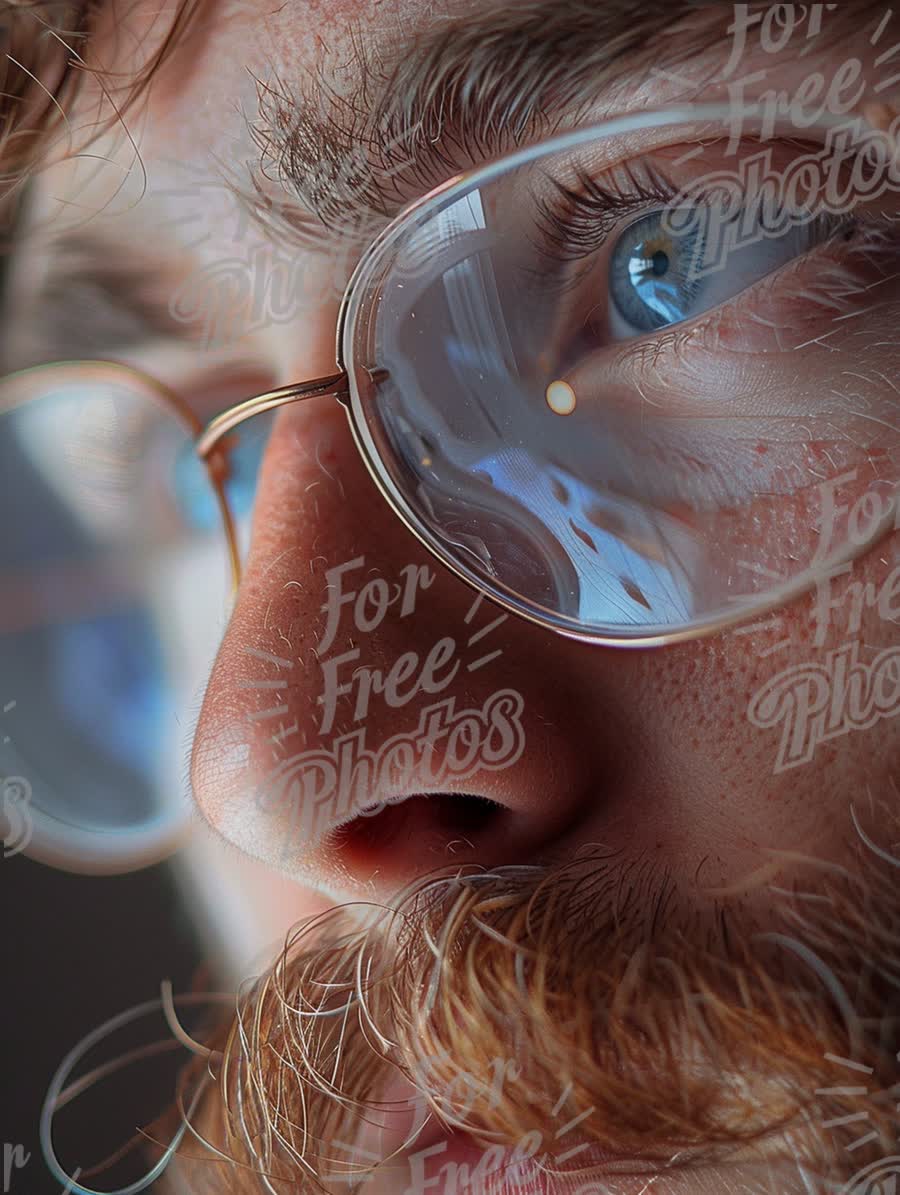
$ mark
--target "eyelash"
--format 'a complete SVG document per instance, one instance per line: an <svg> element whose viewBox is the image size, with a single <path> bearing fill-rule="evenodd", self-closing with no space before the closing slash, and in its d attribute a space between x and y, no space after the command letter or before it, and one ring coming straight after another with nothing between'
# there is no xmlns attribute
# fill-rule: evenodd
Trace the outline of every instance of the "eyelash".
<svg viewBox="0 0 900 1195"><path fill-rule="evenodd" d="M626 180L624 185L611 170L604 181L592 176L581 166L577 173L577 188L552 180L557 202L541 197L536 200L541 241L534 247L557 267L592 256L604 246L614 231L625 227L629 217L642 215L656 207L669 207L676 201L681 188L657 166L644 161L622 163L618 168ZM817 248L833 240L848 240L860 225L870 223L855 215L840 215L824 212L810 220L809 230ZM781 211L771 213L777 220ZM702 193L697 201L705 202Z"/></svg>
<svg viewBox="0 0 900 1195"><path fill-rule="evenodd" d="M555 200L542 197L536 200L539 225L544 244L535 246L545 254L552 250L554 263L580 260L594 253L603 246L613 231L627 218L642 213L651 205L667 206L679 194L676 185L657 168L646 162L621 163L619 170L627 182L623 186L612 171L607 173L608 182L604 182L588 173L584 167L579 167L577 173L577 187L572 187L551 179L555 194Z"/></svg>

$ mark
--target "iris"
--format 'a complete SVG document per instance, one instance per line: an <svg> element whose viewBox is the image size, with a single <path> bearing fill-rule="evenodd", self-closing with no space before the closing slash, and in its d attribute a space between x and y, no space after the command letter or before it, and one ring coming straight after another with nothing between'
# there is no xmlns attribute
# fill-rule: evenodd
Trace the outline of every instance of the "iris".
<svg viewBox="0 0 900 1195"><path fill-rule="evenodd" d="M760 195L735 217L705 203L677 209L663 208L652 211L627 226L618 238L609 257L608 276L610 331L614 340L627 339L694 318L740 295L754 284L838 234L849 240L855 229L854 218L768 208Z"/></svg>
<svg viewBox="0 0 900 1195"><path fill-rule="evenodd" d="M664 225L664 209L646 215L628 227L620 237L613 251L610 268L610 294L619 316L634 333L648 332L685 319L694 314L706 280L695 266L703 258L703 222L695 221L684 235L674 236Z"/></svg>

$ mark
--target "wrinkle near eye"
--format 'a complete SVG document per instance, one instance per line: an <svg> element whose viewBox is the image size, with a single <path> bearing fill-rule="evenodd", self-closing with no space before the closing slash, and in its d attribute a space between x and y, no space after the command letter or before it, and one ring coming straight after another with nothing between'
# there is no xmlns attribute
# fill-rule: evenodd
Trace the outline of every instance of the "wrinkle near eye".
<svg viewBox="0 0 900 1195"><path fill-rule="evenodd" d="M890 323L890 312L900 310L900 285L896 268L900 265L900 236L891 221L857 225L851 242L838 237L759 282L750 292L725 305L707 321L707 332L722 352L770 354L801 350L813 342L827 347L828 352L840 351L844 321L860 319L864 314ZM878 314L886 306L887 313Z"/></svg>
<svg viewBox="0 0 900 1195"><path fill-rule="evenodd" d="M820 333L833 332L824 345L810 336L802 347L786 335L790 328L764 318L754 322L745 299L732 301L689 327L591 354L567 378L580 397L579 412L603 400L597 414L605 437L616 444L615 473L619 485L630 486L629 477L641 477L642 499L664 507L679 497L697 511L743 506L754 493L792 501L826 477L854 470L871 481L896 474L892 458L900 443L895 392L889 380L896 372L893 343L900 302L886 303L876 311L869 306L865 323L852 319L817 319ZM789 279L768 279L763 288L779 291L778 303L797 285L793 269ZM681 481L669 490L666 481L676 460L682 461ZM647 462L658 454L669 468L648 469Z"/></svg>

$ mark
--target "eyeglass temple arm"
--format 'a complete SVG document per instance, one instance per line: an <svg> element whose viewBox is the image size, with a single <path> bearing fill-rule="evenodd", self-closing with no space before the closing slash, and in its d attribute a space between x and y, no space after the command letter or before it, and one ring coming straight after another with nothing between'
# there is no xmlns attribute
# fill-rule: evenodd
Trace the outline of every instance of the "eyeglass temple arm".
<svg viewBox="0 0 900 1195"><path fill-rule="evenodd" d="M344 403L349 396L349 380L345 371L333 375L285 387L257 395L233 407L214 418L199 435L196 442L196 451L201 459L206 460L225 436L250 417L302 400L319 397L333 397Z"/></svg>

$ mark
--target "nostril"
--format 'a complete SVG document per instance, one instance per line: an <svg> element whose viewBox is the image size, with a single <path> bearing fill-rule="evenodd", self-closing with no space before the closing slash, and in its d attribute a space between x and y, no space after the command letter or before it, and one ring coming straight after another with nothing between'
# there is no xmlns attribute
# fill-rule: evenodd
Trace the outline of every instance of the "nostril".
<svg viewBox="0 0 900 1195"><path fill-rule="evenodd" d="M451 794L439 793L425 798L429 803L430 812L434 815L436 823L448 831L477 834L491 826L506 813L505 808L497 802L477 794Z"/></svg>
<svg viewBox="0 0 900 1195"><path fill-rule="evenodd" d="M509 811L496 801L476 794L435 793L414 795L402 801L388 804L375 813L360 816L331 831L326 841L326 849L341 857L345 865L355 870L361 865L378 867L383 872L408 872L410 864L453 847L452 858L465 854L467 845L474 853L485 846L489 836L492 840L500 822L511 815Z"/></svg>

